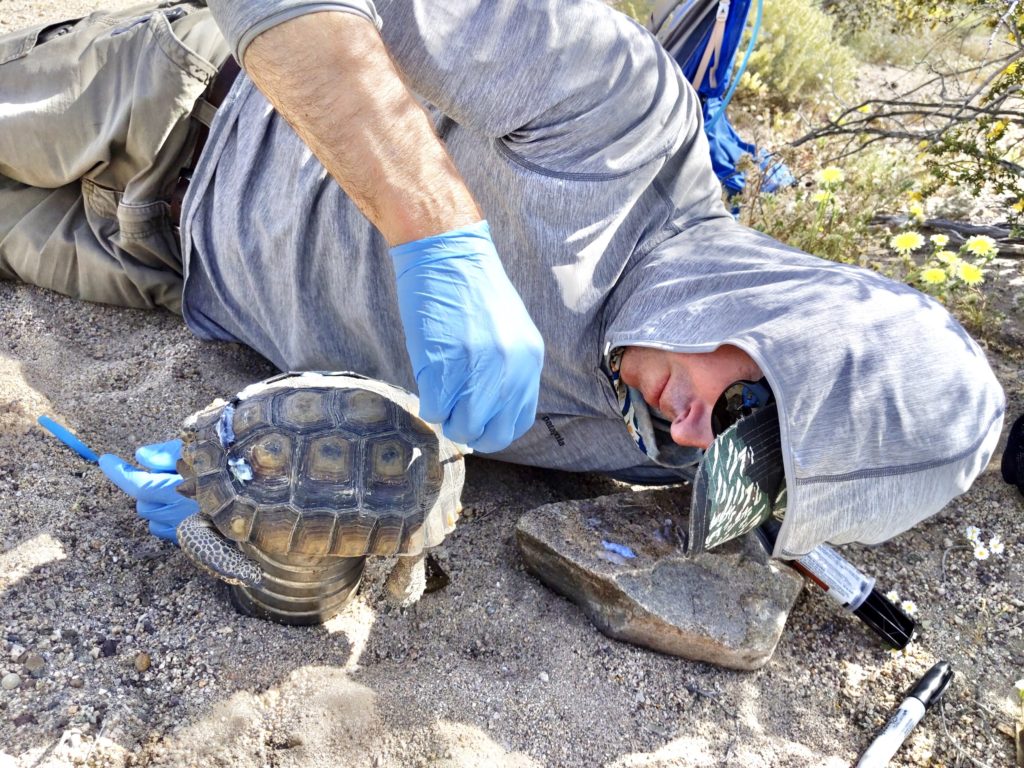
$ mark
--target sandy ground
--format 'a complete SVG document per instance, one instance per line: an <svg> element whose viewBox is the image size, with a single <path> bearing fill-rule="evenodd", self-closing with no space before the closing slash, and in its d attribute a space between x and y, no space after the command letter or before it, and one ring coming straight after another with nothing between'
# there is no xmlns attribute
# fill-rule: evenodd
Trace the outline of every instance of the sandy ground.
<svg viewBox="0 0 1024 768"><path fill-rule="evenodd" d="M34 426L44 412L66 423L96 449L129 455L135 446L168 438L192 411L271 372L265 362L238 346L198 343L175 316L81 304L33 288L0 282L0 677L19 685L0 689L0 768L75 765L246 766L849 766L918 676L938 659L948 659L959 673L940 710L927 715L893 764L1007 766L1015 760L1007 730L1018 714L1013 682L1024 677L1024 538L1021 497L998 478L998 456L970 493L909 533L878 548L845 547L847 558L917 605L922 637L904 654L892 655L854 618L837 609L818 591L804 590L771 663L753 674L726 671L607 640L573 604L549 592L524 571L512 537L517 516L540 503L629 491L610 480L506 466L471 458L464 501L468 513L439 553L452 582L407 612L390 611L379 595L380 563L370 566L362 594L328 626L302 630L235 615L223 586L196 572L177 549L150 537L129 503L103 476ZM89 3L1 0L0 31L85 10ZM993 352L992 360L1009 396L1012 415L1024 410L1021 363ZM975 560L963 534L968 523L1004 538L1006 552L983 561Z"/></svg>

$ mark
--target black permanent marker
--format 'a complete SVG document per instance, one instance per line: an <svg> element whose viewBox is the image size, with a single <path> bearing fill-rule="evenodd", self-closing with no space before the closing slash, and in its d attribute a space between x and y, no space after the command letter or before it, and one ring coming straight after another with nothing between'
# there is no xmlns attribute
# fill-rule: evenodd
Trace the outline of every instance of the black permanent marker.
<svg viewBox="0 0 1024 768"><path fill-rule="evenodd" d="M855 768L882 768L886 766L910 733L931 706L940 699L955 674L947 661L940 661L925 674L909 693L898 709L861 757Z"/></svg>

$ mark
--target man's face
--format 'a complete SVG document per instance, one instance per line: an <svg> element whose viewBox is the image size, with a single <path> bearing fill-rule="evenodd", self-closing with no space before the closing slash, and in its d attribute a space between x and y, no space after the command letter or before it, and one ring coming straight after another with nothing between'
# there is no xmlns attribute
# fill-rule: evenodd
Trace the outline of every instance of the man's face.
<svg viewBox="0 0 1024 768"><path fill-rule="evenodd" d="M679 445L706 449L714 439L711 418L715 403L728 387L740 380L756 381L764 376L756 363L744 352L737 347L726 345L708 353L682 353L646 347L627 347L620 361L620 377L623 382L641 392L647 404L661 412L671 423L671 439Z"/></svg>

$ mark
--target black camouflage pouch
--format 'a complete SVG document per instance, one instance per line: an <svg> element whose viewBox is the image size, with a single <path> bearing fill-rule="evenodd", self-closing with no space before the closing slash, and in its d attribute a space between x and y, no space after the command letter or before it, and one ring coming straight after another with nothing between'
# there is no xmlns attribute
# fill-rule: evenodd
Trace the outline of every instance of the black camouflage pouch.
<svg viewBox="0 0 1024 768"><path fill-rule="evenodd" d="M1012 426L1006 444L1001 462L1001 473L1005 482L1012 485L1016 485L1019 491L1024 495L1024 413L1016 419Z"/></svg>
<svg viewBox="0 0 1024 768"><path fill-rule="evenodd" d="M706 451L699 465L693 486L687 553L697 555L751 531L774 514L780 517L785 504L785 480L777 406L772 402L741 418L719 434Z"/></svg>

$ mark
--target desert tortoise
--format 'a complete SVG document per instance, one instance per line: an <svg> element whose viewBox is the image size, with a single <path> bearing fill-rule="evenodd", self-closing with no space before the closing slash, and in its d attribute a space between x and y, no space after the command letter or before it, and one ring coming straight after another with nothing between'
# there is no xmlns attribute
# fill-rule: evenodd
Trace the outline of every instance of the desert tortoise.
<svg viewBox="0 0 1024 768"><path fill-rule="evenodd" d="M413 603L423 594L425 549L439 544L457 521L465 472L462 449L416 415L418 400L404 389L350 373L280 374L248 387L229 401L218 400L186 420L179 471L184 479L179 491L196 499L201 511L182 521L177 530L182 550L203 570L233 586L233 601L244 612L287 623L316 623L336 614L356 591L367 555L401 555L386 584L388 593L403 606Z"/></svg>

